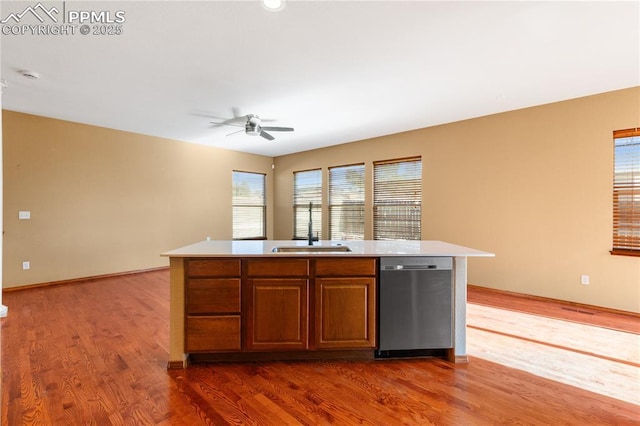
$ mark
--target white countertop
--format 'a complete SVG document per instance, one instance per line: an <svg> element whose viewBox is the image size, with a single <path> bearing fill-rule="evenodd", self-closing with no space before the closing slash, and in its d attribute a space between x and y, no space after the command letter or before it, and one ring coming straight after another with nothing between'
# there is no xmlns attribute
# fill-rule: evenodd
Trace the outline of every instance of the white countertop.
<svg viewBox="0 0 640 426"><path fill-rule="evenodd" d="M320 257L335 256L353 257L410 256L481 257L493 257L495 254L475 249L434 240L409 241L374 241L370 240L362 241L324 241L314 242L314 246L347 246L352 250L348 252L271 252L274 247L308 246L308 242L304 240L258 240L254 241L212 240L205 240L161 254L167 257L233 257L238 256L247 257L260 256L277 257L316 256Z"/></svg>

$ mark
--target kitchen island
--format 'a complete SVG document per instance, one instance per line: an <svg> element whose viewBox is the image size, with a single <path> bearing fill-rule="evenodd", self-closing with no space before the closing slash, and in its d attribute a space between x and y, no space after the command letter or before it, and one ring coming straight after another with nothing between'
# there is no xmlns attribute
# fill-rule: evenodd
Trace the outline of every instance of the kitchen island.
<svg viewBox="0 0 640 426"><path fill-rule="evenodd" d="M228 360L372 358L377 344L377 285L380 258L399 257L439 257L453 259L453 336L452 347L446 348L446 358L453 362L467 362L466 347L466 314L467 258L494 256L487 252L439 241L319 241L310 246L306 241L269 240L251 241L228 241L206 240L162 254L170 258L170 343L169 368L186 368L190 362Z"/></svg>

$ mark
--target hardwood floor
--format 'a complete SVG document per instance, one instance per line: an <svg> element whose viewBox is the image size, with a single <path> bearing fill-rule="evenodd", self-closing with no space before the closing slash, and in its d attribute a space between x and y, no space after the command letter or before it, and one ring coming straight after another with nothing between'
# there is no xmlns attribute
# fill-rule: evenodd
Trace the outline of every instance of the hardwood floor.
<svg viewBox="0 0 640 426"><path fill-rule="evenodd" d="M468 290L468 302L476 304L496 307L519 312L523 312L580 323L587 324L640 334L640 315L636 314L596 308L589 306L543 298L528 296L469 285Z"/></svg>
<svg viewBox="0 0 640 426"><path fill-rule="evenodd" d="M526 371L542 377L574 386L634 404L640 405L640 335L596 326L468 303L467 322L467 349L470 356Z"/></svg>
<svg viewBox="0 0 640 426"><path fill-rule="evenodd" d="M380 425L411 425L580 424L640 424L639 406L474 357L469 364L455 365L439 359L354 361L226 363L192 367L186 370L167 370L168 348L169 271L154 271L141 274L91 280L79 283L6 292L2 302L9 307L9 316L1 320L2 425L121 425L126 424L201 425L252 424L275 425L361 424ZM638 317L625 318L620 322L637 325ZM470 301L482 290L471 288L469 294Z"/></svg>

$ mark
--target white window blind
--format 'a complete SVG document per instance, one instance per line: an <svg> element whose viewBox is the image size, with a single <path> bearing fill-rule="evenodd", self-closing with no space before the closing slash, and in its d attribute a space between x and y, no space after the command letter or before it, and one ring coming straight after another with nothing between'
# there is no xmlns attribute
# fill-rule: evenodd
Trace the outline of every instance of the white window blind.
<svg viewBox="0 0 640 426"><path fill-rule="evenodd" d="M312 203L312 212L313 234L318 237L322 235L322 217L321 213L322 209L322 173L321 169L316 169L312 170L294 172L294 239L304 239L308 238L309 209L309 203Z"/></svg>
<svg viewBox="0 0 640 426"><path fill-rule="evenodd" d="M421 240L422 169L421 157L374 162L374 174L373 233L374 240Z"/></svg>
<svg viewBox="0 0 640 426"><path fill-rule="evenodd" d="M614 172L613 195L613 254L624 254L640 256L640 128L614 131Z"/></svg>
<svg viewBox="0 0 640 426"><path fill-rule="evenodd" d="M334 240L364 240L364 202L365 168L364 164L351 165L329 168L329 239Z"/></svg>
<svg viewBox="0 0 640 426"><path fill-rule="evenodd" d="M232 205L233 211L233 239L266 239L266 219L265 174L248 172L233 171L232 185L233 189Z"/></svg>

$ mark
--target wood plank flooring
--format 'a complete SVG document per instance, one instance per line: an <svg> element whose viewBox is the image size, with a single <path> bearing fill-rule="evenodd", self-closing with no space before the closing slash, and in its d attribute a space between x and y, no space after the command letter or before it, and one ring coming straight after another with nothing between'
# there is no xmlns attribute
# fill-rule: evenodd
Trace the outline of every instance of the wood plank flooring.
<svg viewBox="0 0 640 426"><path fill-rule="evenodd" d="M628 313L597 308L566 302L517 294L470 285L468 289L468 302L480 305L491 306L513 311L525 312L533 314L603 327L640 334L640 314Z"/></svg>
<svg viewBox="0 0 640 426"><path fill-rule="evenodd" d="M538 376L578 387L640 406L640 335L626 332L534 315L477 305L468 303L468 354L472 356L529 372Z"/></svg>
<svg viewBox="0 0 640 426"><path fill-rule="evenodd" d="M439 359L353 361L227 363L192 367L186 370L167 370L169 294L168 271L154 271L140 274L3 293L3 303L9 307L9 316L1 320L1 422L3 426L26 425L309 425L338 424L398 425L593 424L640 424L640 406L544 378L473 356L469 364L455 365ZM470 301L481 290L469 289ZM636 324L639 319L631 317L620 321Z"/></svg>

